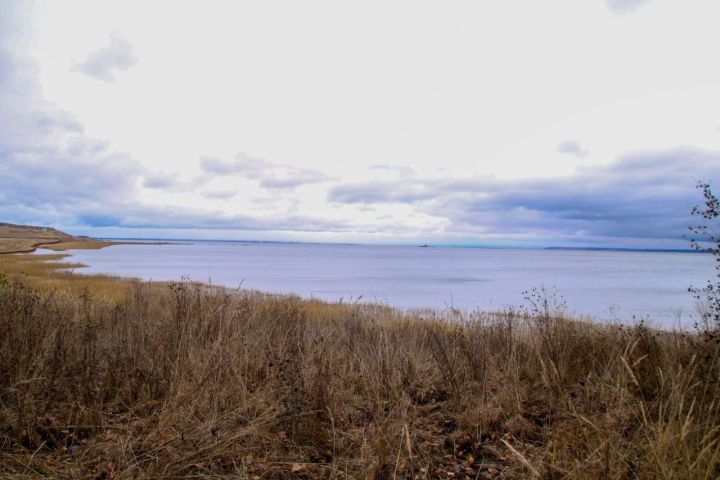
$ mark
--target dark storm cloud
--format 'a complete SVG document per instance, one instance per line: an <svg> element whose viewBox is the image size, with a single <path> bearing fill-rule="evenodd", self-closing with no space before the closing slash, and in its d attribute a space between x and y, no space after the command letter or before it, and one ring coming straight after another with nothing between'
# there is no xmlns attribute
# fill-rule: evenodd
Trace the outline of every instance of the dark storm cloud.
<svg viewBox="0 0 720 480"><path fill-rule="evenodd" d="M109 82L114 81L117 71L127 71L137 63L137 59L133 53L132 47L125 39L115 35L111 40L111 45L99 49L89 54L84 61L73 64L71 70L88 76L96 79Z"/></svg>
<svg viewBox="0 0 720 480"><path fill-rule="evenodd" d="M254 180L258 180L262 187L270 189L293 189L303 185L325 182L333 179L325 174L316 170L273 163L263 159L254 157L241 153L234 160L226 161L211 157L201 158L200 166L203 172L210 175L224 176L237 175Z"/></svg>

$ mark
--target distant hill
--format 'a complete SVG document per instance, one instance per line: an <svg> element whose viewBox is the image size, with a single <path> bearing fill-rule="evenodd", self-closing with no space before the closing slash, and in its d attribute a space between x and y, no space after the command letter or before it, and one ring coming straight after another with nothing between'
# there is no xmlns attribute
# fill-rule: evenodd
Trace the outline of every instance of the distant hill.
<svg viewBox="0 0 720 480"><path fill-rule="evenodd" d="M0 222L0 253L9 253L28 252L32 251L38 246L44 244L50 244L77 240L75 237L59 230L50 227L21 225L3 222Z"/></svg>

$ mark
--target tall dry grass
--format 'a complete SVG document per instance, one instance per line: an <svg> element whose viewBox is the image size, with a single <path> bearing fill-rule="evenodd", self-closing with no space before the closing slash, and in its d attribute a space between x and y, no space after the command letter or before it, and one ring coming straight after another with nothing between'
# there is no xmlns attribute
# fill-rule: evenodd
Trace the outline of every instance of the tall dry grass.
<svg viewBox="0 0 720 480"><path fill-rule="evenodd" d="M0 477L108 478L717 478L720 474L719 345L694 334L655 331L643 325L631 327L605 326L563 318L550 312L457 315L454 319L422 318L380 306L327 304L183 282L171 284L126 282L127 294L120 298L27 286L21 281L3 281L0 287Z"/></svg>

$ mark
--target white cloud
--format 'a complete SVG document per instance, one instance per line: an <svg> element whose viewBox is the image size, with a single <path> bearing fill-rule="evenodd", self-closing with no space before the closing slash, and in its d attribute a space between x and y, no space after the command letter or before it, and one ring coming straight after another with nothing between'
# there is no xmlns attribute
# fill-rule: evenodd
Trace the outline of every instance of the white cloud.
<svg viewBox="0 0 720 480"><path fill-rule="evenodd" d="M567 140L562 142L558 145L556 150L560 153L573 155L578 158L584 158L588 156L589 152L583 148L579 142L575 140Z"/></svg>
<svg viewBox="0 0 720 480"><path fill-rule="evenodd" d="M109 82L114 81L118 71L126 71L133 67L137 62L137 58L134 56L132 46L123 38L119 36L113 36L110 45L99 49L89 54L84 61L74 63L70 69L74 72L81 73L98 80Z"/></svg>
<svg viewBox="0 0 720 480"><path fill-rule="evenodd" d="M607 6L613 13L620 14L625 14L630 13L636 10L646 4L652 0L606 0Z"/></svg>
<svg viewBox="0 0 720 480"><path fill-rule="evenodd" d="M294 167L290 165L278 164L250 156L244 153L236 154L235 160L227 161L211 157L205 157L201 159L201 168L204 174L225 176L232 175L238 175L255 180L259 180L260 186L272 189L293 189L299 186L330 181L332 177L313 169L301 168Z"/></svg>
<svg viewBox="0 0 720 480"><path fill-rule="evenodd" d="M207 198L222 200L229 200L237 195L238 192L234 190L222 190L218 191L206 191L200 192L201 195Z"/></svg>

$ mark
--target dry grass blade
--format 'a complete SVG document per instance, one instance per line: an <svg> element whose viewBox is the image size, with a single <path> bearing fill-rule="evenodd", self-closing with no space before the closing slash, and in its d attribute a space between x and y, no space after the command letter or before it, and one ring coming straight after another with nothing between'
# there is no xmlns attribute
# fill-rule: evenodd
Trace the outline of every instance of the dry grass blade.
<svg viewBox="0 0 720 480"><path fill-rule="evenodd" d="M539 478L540 474L527 459L508 442L504 439L502 439L502 443L513 453L530 472L533 478Z"/></svg>

